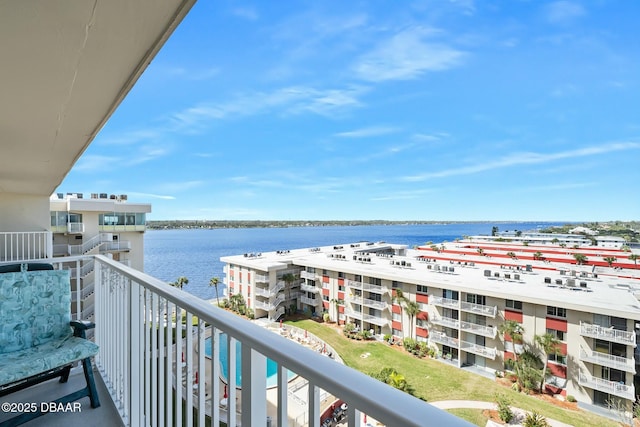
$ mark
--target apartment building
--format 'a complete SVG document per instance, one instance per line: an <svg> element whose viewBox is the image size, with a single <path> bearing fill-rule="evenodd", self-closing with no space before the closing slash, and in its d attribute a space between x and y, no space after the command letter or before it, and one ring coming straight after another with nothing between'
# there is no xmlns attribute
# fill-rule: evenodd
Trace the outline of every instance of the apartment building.
<svg viewBox="0 0 640 427"><path fill-rule="evenodd" d="M308 313L328 313L331 319L342 324L350 322L380 338L388 334L400 339L407 337L426 342L437 348L443 359L462 368L469 367L488 372L500 371L526 347L533 345L535 336L550 333L560 340L559 355L550 355L547 387L557 393L574 396L581 402L603 406L613 398L635 401L637 382L637 336L640 326L640 271L628 257L631 253L612 248L592 247L567 248L559 245L533 245L510 242L492 242L481 240L466 240L413 249L383 242L358 243L223 257L228 294L241 293L258 317L279 318L291 304ZM508 319L521 323L524 340L515 343L498 331ZM414 308L408 313L406 301L411 301ZM285 283L287 273L295 279ZM399 290L405 300L398 299Z"/></svg>

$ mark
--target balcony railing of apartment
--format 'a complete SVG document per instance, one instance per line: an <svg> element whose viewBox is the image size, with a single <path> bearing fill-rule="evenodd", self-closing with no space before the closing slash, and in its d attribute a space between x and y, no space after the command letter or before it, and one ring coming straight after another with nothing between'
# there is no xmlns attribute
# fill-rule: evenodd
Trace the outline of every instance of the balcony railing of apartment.
<svg viewBox="0 0 640 427"><path fill-rule="evenodd" d="M478 335L484 336L490 338L494 338L497 334L497 327L493 326L486 326L477 324L470 322L464 321L460 321L460 329L463 331L472 333Z"/></svg>
<svg viewBox="0 0 640 427"><path fill-rule="evenodd" d="M611 381L595 377L581 372L578 379L579 385L583 386L630 400L635 400L635 390L633 385L627 385L623 383Z"/></svg>
<svg viewBox="0 0 640 427"><path fill-rule="evenodd" d="M0 232L0 262L9 261L17 261L48 258L53 257L53 240L52 233L48 231L40 231L38 232Z"/></svg>
<svg viewBox="0 0 640 427"><path fill-rule="evenodd" d="M497 306L489 306L478 304L462 301L460 305L460 310L464 311L491 317L495 318L497 311Z"/></svg>
<svg viewBox="0 0 640 427"><path fill-rule="evenodd" d="M443 297L436 296L434 295L430 295L428 300L430 304L444 307L458 309L460 306L460 301Z"/></svg>
<svg viewBox="0 0 640 427"><path fill-rule="evenodd" d="M305 279L312 280L316 280L316 274L317 273L313 272L314 273L306 271L302 270L304 271L300 271L300 278Z"/></svg>
<svg viewBox="0 0 640 427"><path fill-rule="evenodd" d="M269 283L269 279L270 280L268 275L256 274L255 275L255 282L258 283Z"/></svg>
<svg viewBox="0 0 640 427"><path fill-rule="evenodd" d="M468 352L488 358L492 360L495 359L497 352L497 348L489 348L484 346L469 342L465 341L460 341L460 349L464 351Z"/></svg>
<svg viewBox="0 0 640 427"><path fill-rule="evenodd" d="M580 352L580 360L628 372L635 373L636 372L635 365L635 358L627 358L591 350L587 350L581 347Z"/></svg>
<svg viewBox="0 0 640 427"><path fill-rule="evenodd" d="M316 306L320 305L322 301L321 299L317 299L311 298L305 296L301 296L300 299L301 302L312 306Z"/></svg>
<svg viewBox="0 0 640 427"><path fill-rule="evenodd" d="M431 331L429 335L429 341L445 345L456 348L460 347L459 346L459 341L458 339L447 336L445 333L437 331Z"/></svg>
<svg viewBox="0 0 640 427"><path fill-rule="evenodd" d="M82 255L86 254L93 249L101 245L104 241L104 237L100 234L99 234L78 245L68 245L68 253L73 256L74 255Z"/></svg>
<svg viewBox="0 0 640 427"><path fill-rule="evenodd" d="M67 233L74 234L84 233L84 223L69 222L68 224L67 222Z"/></svg>
<svg viewBox="0 0 640 427"><path fill-rule="evenodd" d="M460 325L460 321L459 320L447 317L438 316L434 316L432 319L432 323L438 325L451 328L458 329L459 329Z"/></svg>
<svg viewBox="0 0 640 427"><path fill-rule="evenodd" d="M162 281L98 255L96 259L96 317L95 341L101 346L96 364L125 425L205 425L205 408L210 407L211 426L223 421L231 427L239 424L261 426L266 424L268 408L274 408L277 425L288 426L287 369L309 381L305 415L308 426L319 427L321 404L320 397L322 389L348 404L347 423L356 426L361 412L388 426L467 426L466 422L415 398L271 332L187 293L171 287ZM228 406L225 412L219 411L219 403L223 396L219 379L222 374L218 357L222 339L227 339L228 379ZM266 358L276 362L278 386L274 402L267 401L266 384ZM236 388L236 359L242 359L242 392ZM213 357L207 358L204 350L206 336L212 336L211 348ZM196 327L189 326L184 337L180 331L195 321ZM241 404L237 404L237 393L242 393ZM241 350L236 350L235 341L242 344ZM172 319L184 319L184 323ZM73 261L69 259L54 262Z"/></svg>
<svg viewBox="0 0 640 427"><path fill-rule="evenodd" d="M380 285L378 285L367 283L363 283L362 289L366 291L382 294L384 294L390 292L390 290Z"/></svg>
<svg viewBox="0 0 640 427"><path fill-rule="evenodd" d="M265 297L272 298L276 296L279 292L283 290L285 286L284 282L280 282L271 288L267 288L256 286L255 289L256 294Z"/></svg>
<svg viewBox="0 0 640 427"><path fill-rule="evenodd" d="M111 251L121 251L130 250L131 248L131 242L129 241L117 241L103 242L100 248L101 253L102 252Z"/></svg>
<svg viewBox="0 0 640 427"><path fill-rule="evenodd" d="M319 288L315 286L309 285L305 283L302 283L300 287L301 289L302 290L308 292L316 293L320 291L320 288Z"/></svg>
<svg viewBox="0 0 640 427"><path fill-rule="evenodd" d="M350 317L354 319L362 320L362 321L381 326L388 324L389 320L385 318L364 313L347 308L345 310L345 314Z"/></svg>
<svg viewBox="0 0 640 427"><path fill-rule="evenodd" d="M580 322L581 330L581 335L613 342L636 346L636 336L634 331L625 331L612 328L614 327L607 328L597 325L584 322Z"/></svg>

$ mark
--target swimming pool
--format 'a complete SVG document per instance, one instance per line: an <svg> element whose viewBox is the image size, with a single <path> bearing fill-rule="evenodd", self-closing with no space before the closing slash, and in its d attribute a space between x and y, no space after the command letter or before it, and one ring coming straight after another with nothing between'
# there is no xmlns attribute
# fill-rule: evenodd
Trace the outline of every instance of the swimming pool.
<svg viewBox="0 0 640 427"><path fill-rule="evenodd" d="M228 365L227 354L228 342L226 334L220 334L220 355L219 359L223 378L225 382L228 377ZM277 387L277 363L272 360L267 358L266 375L266 388ZM242 381L241 343L236 340L236 383L237 387L241 387ZM205 355L211 358L212 352L211 337L205 339ZM287 370L287 377L289 381L297 375L294 372Z"/></svg>

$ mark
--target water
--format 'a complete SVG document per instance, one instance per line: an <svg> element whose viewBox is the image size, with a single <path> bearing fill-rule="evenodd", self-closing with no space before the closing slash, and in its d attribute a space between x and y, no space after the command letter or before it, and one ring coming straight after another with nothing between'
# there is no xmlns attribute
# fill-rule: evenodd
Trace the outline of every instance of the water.
<svg viewBox="0 0 640 427"><path fill-rule="evenodd" d="M227 351L228 342L226 334L222 333L220 336L220 362L222 374L225 380L228 378L228 362L227 358L228 350ZM272 360L267 358L266 373L266 387L271 388L277 386L277 363ZM241 343L236 340L236 385L241 388L242 382ZM205 340L205 352L206 356L211 357L212 353L211 339L210 337ZM295 373L287 370L288 380L290 380L295 377Z"/></svg>
<svg viewBox="0 0 640 427"><path fill-rule="evenodd" d="M342 244L360 241L380 241L411 246L423 245L427 242L440 243L444 241L452 241L465 235L473 235L490 234L493 226L497 226L500 231L536 229L540 225L547 226L559 224L532 222L521 223L471 223L408 225L346 226L271 228L220 229L202 230L150 230L145 233L145 272L164 281L171 282L182 276L188 277L189 283L182 289L205 300L215 298L215 289L209 286L210 278L217 277L221 280L218 288L221 296L224 286L221 282L224 278L223 265L219 257L250 252L266 252L278 250Z"/></svg>

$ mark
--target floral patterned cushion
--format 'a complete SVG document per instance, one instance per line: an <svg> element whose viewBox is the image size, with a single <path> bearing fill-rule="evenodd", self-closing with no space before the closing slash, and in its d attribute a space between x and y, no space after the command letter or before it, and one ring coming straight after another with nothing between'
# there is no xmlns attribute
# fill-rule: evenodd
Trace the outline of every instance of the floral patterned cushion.
<svg viewBox="0 0 640 427"><path fill-rule="evenodd" d="M84 339L72 336L61 339L47 342L47 343L22 350L5 354L0 357L0 385L4 385L66 365L72 362L93 356L98 353L98 346L94 343Z"/></svg>
<svg viewBox="0 0 640 427"><path fill-rule="evenodd" d="M4 384L40 373L97 354L98 346L84 339L73 337L70 321L71 296L69 270L46 270L44 271L24 271L16 273L0 273L0 384Z"/></svg>

